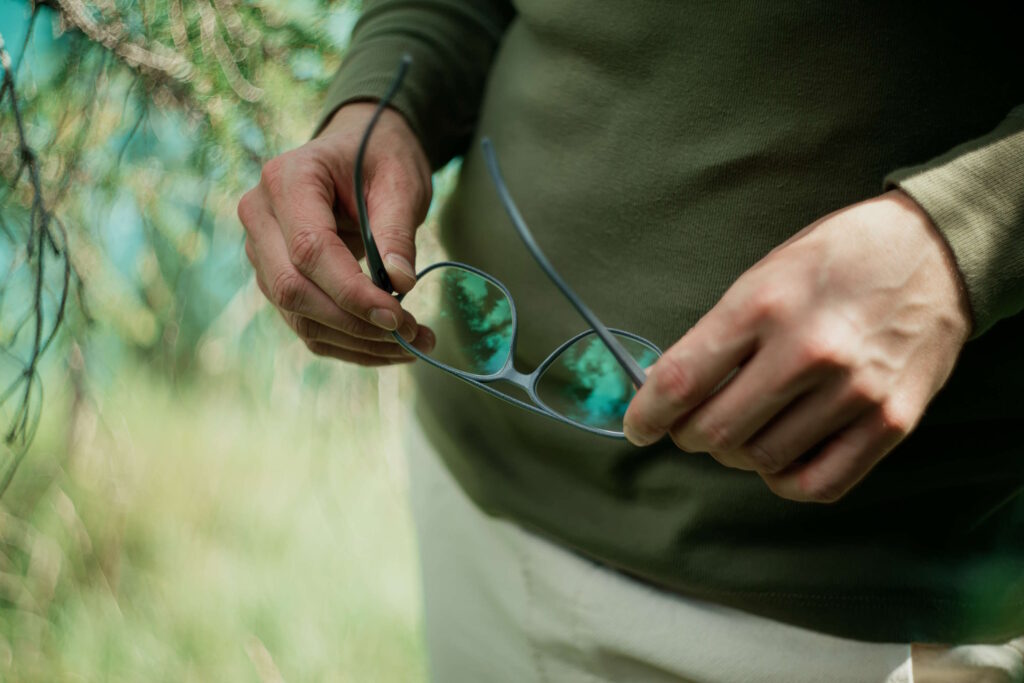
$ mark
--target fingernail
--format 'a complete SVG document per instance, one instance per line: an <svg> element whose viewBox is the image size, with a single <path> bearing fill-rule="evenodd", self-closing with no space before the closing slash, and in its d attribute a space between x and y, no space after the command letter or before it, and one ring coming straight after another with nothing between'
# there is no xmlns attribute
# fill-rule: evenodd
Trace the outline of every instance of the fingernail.
<svg viewBox="0 0 1024 683"><path fill-rule="evenodd" d="M396 317L392 312L386 309L373 309L370 313L369 317L371 322L381 328L391 331L396 330L398 326Z"/></svg>
<svg viewBox="0 0 1024 683"><path fill-rule="evenodd" d="M623 433L628 441L637 446L645 446L650 444L650 440L640 435L627 425L623 424Z"/></svg>
<svg viewBox="0 0 1024 683"><path fill-rule="evenodd" d="M387 264L404 275L413 280L416 279L413 266L403 257L397 254L392 253L387 255L384 259Z"/></svg>

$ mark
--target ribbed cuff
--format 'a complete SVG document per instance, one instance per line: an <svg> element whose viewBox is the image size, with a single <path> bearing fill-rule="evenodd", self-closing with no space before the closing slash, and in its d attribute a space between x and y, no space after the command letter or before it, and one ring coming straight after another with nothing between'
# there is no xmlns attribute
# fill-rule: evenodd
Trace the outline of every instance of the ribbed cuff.
<svg viewBox="0 0 1024 683"><path fill-rule="evenodd" d="M1018 108L994 131L988 135L960 146L946 154L922 165L900 169L889 174L884 181L887 188L898 187L916 201L926 212L950 246L965 286L973 317L972 338L981 334L1001 319L1024 310L1024 109Z"/></svg>

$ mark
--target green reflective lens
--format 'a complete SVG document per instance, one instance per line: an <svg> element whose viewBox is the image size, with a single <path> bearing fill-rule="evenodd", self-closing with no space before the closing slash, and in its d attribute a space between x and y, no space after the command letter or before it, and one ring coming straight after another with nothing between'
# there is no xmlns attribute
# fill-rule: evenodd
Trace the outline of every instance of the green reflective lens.
<svg viewBox="0 0 1024 683"><path fill-rule="evenodd" d="M430 271L420 277L412 291L402 301L402 306L414 315L419 323L427 325L434 331L437 343L429 357L457 370L478 375L491 375L501 370L509 357L514 333L514 329L511 303L502 289L489 280L466 269L454 266L443 266Z"/></svg>
<svg viewBox="0 0 1024 683"><path fill-rule="evenodd" d="M548 408L579 424L617 432L622 432L623 418L629 403L636 391L631 381L605 345L596 334L590 333L563 350L543 372L536 384L537 396ZM647 368L656 361L660 354L656 348L633 338L615 334L616 338L641 367Z"/></svg>

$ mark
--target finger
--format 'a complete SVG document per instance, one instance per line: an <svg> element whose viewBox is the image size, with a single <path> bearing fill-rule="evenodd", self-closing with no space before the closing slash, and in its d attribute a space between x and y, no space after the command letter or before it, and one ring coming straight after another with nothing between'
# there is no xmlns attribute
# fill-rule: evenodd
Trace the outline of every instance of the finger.
<svg viewBox="0 0 1024 683"><path fill-rule="evenodd" d="M821 389L810 393L800 398L783 411L779 417L746 443L740 450L746 452L746 459L754 464L753 469L765 473L777 472L811 451L819 444L848 426L867 410L872 401L863 394L850 389L845 381L834 381Z"/></svg>
<svg viewBox="0 0 1024 683"><path fill-rule="evenodd" d="M624 432L631 442L637 445L645 445L655 442L665 434L674 423L698 405L739 365L754 351L757 336L751 327L738 325L738 319L729 308L720 303L707 314L681 339L666 352L648 371L648 379L633 398L624 418Z"/></svg>
<svg viewBox="0 0 1024 683"><path fill-rule="evenodd" d="M855 485L894 447L909 433L910 426L900 418L879 409L866 413L824 446L822 450L806 462L801 462L777 474L761 474L762 478L773 492L784 498L805 502L834 502L843 496Z"/></svg>
<svg viewBox="0 0 1024 683"><path fill-rule="evenodd" d="M761 463L750 459L747 452L737 449L800 395L806 392L821 379L813 372L807 372L800 366L792 351L785 344L775 344L759 350L725 386L683 419L675 424L670 431L673 441L683 450L690 452L709 452L727 466L750 470L765 467L770 471L778 471L789 463Z"/></svg>
<svg viewBox="0 0 1024 683"><path fill-rule="evenodd" d="M408 351L400 345L389 335L388 339L383 341L373 341L354 337L323 325L311 319L289 314L288 323L300 338L308 342L326 343L337 347L370 355L397 358L409 355ZM412 345L423 353L428 353L433 349L434 339L432 331L425 327L421 327Z"/></svg>
<svg viewBox="0 0 1024 683"><path fill-rule="evenodd" d="M425 219L425 210L430 201L422 187L422 183L402 165L381 161L367 183L367 208L372 233L390 279L398 292L405 293L415 285L415 229Z"/></svg>
<svg viewBox="0 0 1024 683"><path fill-rule="evenodd" d="M287 302L288 296L287 292L282 293L280 284L276 295L264 282L262 278L257 275L257 285L266 298L274 304L290 328L297 332L294 321L300 317L307 320L321 328L331 330L338 334L357 339L395 345L392 333L370 324L338 308L313 283L307 283L312 291L299 297L305 302L300 311L293 312L284 309L278 302ZM414 343L417 333L417 327L414 322L411 326L403 325L399 332L407 342Z"/></svg>
<svg viewBox="0 0 1024 683"><path fill-rule="evenodd" d="M335 217L338 235L346 246L357 260L362 259L365 255L365 249L362 237L360 231L356 222L352 220L344 210L339 208L335 210Z"/></svg>
<svg viewBox="0 0 1024 683"><path fill-rule="evenodd" d="M400 358L388 358L355 352L319 342L314 342L307 344L310 351L319 356L329 357L347 362L369 367L393 365L397 364L408 363L415 360L414 356L408 354Z"/></svg>
<svg viewBox="0 0 1024 683"><path fill-rule="evenodd" d="M253 239L247 234L244 246L245 253L251 265L254 269L258 269L258 262L253 243Z"/></svg>
<svg viewBox="0 0 1024 683"><path fill-rule="evenodd" d="M340 308L327 294L297 270L289 257L281 228L274 217L264 196L258 195L253 198L246 224L248 231L247 254L252 251L251 259L255 259L258 284L266 297L278 308L305 317L349 335L363 339L376 340L390 339L389 331ZM416 331L415 320L409 315L405 315L399 333L410 343L415 337Z"/></svg>
<svg viewBox="0 0 1024 683"><path fill-rule="evenodd" d="M405 316L399 304L390 293L382 291L363 272L355 258L337 234L333 211L333 180L317 175L326 171L315 166L285 167L284 157L279 157L266 164L261 182L269 195L272 212L280 225L291 262L297 270L314 283L340 308L364 320L389 331L397 329Z"/></svg>

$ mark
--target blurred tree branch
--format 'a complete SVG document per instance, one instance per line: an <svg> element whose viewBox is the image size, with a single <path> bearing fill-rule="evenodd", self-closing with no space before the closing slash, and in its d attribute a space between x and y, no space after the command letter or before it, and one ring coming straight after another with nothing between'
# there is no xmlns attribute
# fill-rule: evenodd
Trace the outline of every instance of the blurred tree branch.
<svg viewBox="0 0 1024 683"><path fill-rule="evenodd" d="M264 160L303 140L315 124L311 118L340 58L340 42L331 43L326 33L330 17L346 14L349 4L318 0L300 5L266 0L24 0L26 27L18 46L4 45L4 79L0 91L0 429L5 438L0 457L0 496L29 445L41 405L40 361L48 348L59 346L46 357L71 358L74 347L78 364L88 368L94 353L132 354L171 381L195 371L198 344L252 277L241 251L242 236L234 211L238 196L254 183ZM240 344L245 330L217 329L216 344ZM261 324L259 316L246 318L245 327ZM99 322L83 335L86 322Z"/></svg>
<svg viewBox="0 0 1024 683"><path fill-rule="evenodd" d="M6 415L3 440L7 456L0 462L0 497L5 492L31 441L37 422L39 400L34 400L41 391L38 369L40 360L52 342L64 318L73 267L67 254L67 231L61 220L48 208L40 178L38 156L28 141L19 101L15 69L2 34L0 34L0 65L3 69L3 83L0 89L0 105L7 101L15 123L19 164L10 185L16 191L26 170L31 193L30 210L25 235L17 235L12 227L4 220L4 232L13 241L20 237L24 255L13 256L7 278L11 277L11 271L24 267L32 272L30 312L3 337L3 352L8 360L22 365L21 370L0 392L0 409L7 408L12 401L14 406ZM63 272L57 306L49 330L45 332L44 289L47 248ZM31 332L27 359L17 355L18 339L25 324L30 322Z"/></svg>

